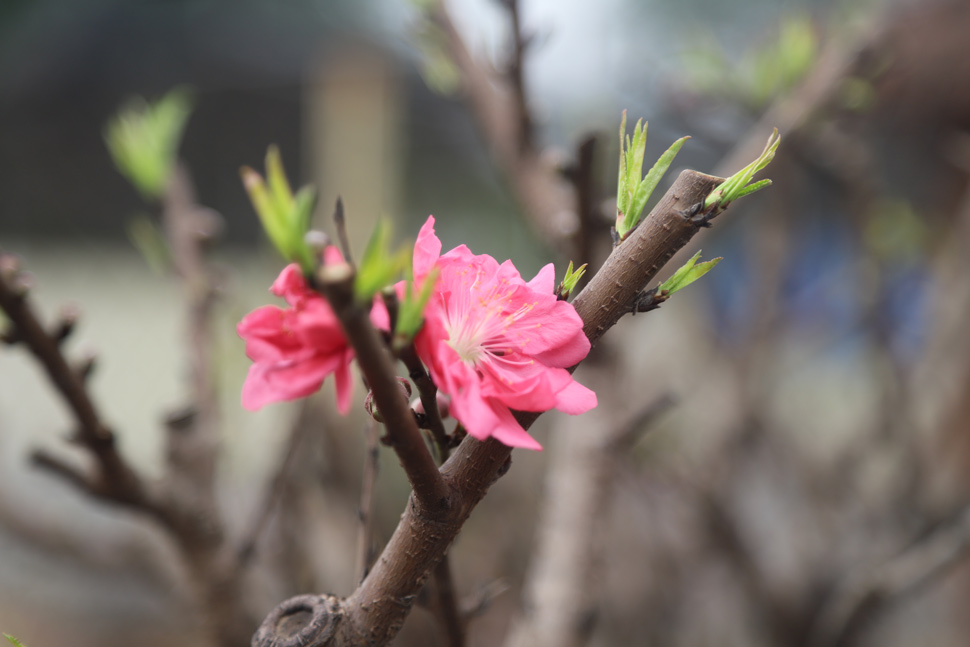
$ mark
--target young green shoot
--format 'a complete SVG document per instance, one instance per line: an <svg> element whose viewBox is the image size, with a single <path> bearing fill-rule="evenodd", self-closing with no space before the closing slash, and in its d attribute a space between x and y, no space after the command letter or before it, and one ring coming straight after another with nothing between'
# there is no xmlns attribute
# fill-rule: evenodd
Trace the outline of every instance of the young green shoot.
<svg viewBox="0 0 970 647"><path fill-rule="evenodd" d="M254 169L247 167L240 168L240 173L247 192L268 237L275 248L288 262L297 262L305 275L309 276L315 269L318 258L306 240L311 217L316 205L316 193L313 187L305 186L294 195L287 180L278 148L270 145L266 157L266 180Z"/></svg>
<svg viewBox="0 0 970 647"><path fill-rule="evenodd" d="M636 303L635 311L643 312L655 309L667 300L675 293L681 290L699 279L715 267L723 258L719 257L699 263L697 262L702 252L700 250L669 278L654 290L641 294Z"/></svg>
<svg viewBox="0 0 970 647"><path fill-rule="evenodd" d="M570 261L566 270L565 276L559 285L556 291L557 297L561 300L568 299L585 273L588 264L584 264L574 270L572 261Z"/></svg>
<svg viewBox="0 0 970 647"><path fill-rule="evenodd" d="M703 208L711 213L709 217L713 217L728 207L731 203L740 198L755 192L771 184L771 180L765 179L751 183L753 176L766 167L773 159L781 139L776 128L769 138L763 151L754 161L727 179L712 191L705 200Z"/></svg>
<svg viewBox="0 0 970 647"><path fill-rule="evenodd" d="M639 223L646 205L652 193L672 163L683 144L690 137L683 137L674 142L643 177L642 172L646 146L647 124L641 120L637 121L632 138L626 134L626 112L624 110L620 127L620 152L617 197L617 216L615 228L620 240L624 239Z"/></svg>

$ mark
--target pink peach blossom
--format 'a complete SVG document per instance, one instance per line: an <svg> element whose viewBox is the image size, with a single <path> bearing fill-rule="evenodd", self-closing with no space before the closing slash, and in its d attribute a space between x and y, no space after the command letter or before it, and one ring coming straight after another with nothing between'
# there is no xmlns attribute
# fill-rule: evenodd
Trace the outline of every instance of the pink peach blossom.
<svg viewBox="0 0 970 647"><path fill-rule="evenodd" d="M349 411L353 387L350 366L354 354L330 305L323 296L309 288L297 264L292 264L283 269L270 290L285 299L290 307L264 306L248 314L237 326L237 333L246 341L246 353L253 361L243 387L242 404L246 409L255 411L270 403L293 400L311 395L319 389L328 375L334 374L338 410L342 413ZM388 316L382 302L377 300L370 316L374 324L387 330ZM342 262L342 257L337 249L331 246L326 249L324 255L326 262Z"/></svg>
<svg viewBox="0 0 970 647"><path fill-rule="evenodd" d="M415 279L421 281L434 266L440 271L437 285L425 312L425 323L415 340L416 349L440 390L451 396L451 414L477 439L492 437L509 446L542 449L514 418L511 410L544 411L554 408L573 415L587 411L598 404L594 393L574 380L566 369L585 358L591 347L583 331L583 323L571 304L557 299L554 293L554 269L550 263L527 283L509 260L501 264L488 255L473 255L464 244L440 256L441 244L434 232L434 218L430 216L417 238L413 260Z"/></svg>

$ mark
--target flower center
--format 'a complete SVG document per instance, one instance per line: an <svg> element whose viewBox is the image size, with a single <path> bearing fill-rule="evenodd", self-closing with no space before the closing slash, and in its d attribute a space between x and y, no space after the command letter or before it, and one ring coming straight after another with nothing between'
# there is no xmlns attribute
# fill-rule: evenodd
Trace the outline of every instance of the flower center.
<svg viewBox="0 0 970 647"><path fill-rule="evenodd" d="M504 281L483 285L481 271L477 271L473 282L466 289L467 281L472 277L465 275L462 288L452 292L452 297L445 305L445 326L448 333L448 344L466 364L475 366L506 354L511 351L512 340L507 329L534 308L535 303L522 304L510 312L515 290ZM517 340L517 344L524 344L526 340Z"/></svg>

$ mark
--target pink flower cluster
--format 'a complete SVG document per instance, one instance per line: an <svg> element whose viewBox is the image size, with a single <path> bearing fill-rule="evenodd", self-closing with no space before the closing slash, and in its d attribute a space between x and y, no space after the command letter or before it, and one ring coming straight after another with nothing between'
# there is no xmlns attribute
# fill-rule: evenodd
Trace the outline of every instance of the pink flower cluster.
<svg viewBox="0 0 970 647"><path fill-rule="evenodd" d="M472 436L481 440L492 437L509 446L542 449L514 418L511 410L544 411L554 408L574 415L596 407L596 394L574 381L567 369L583 359L591 347L582 330L584 324L572 306L554 295L554 266L548 265L527 283L509 260L501 264L488 255L473 255L464 244L442 255L441 243L434 232L434 218L430 217L419 233L413 256L414 279L420 284L435 267L439 277L424 313L425 323L415 338L415 349L441 392L451 397L451 413ZM349 409L352 385L349 368L353 354L326 299L308 288L298 268L293 264L282 271L271 291L285 298L290 308L262 307L245 317L237 329L246 342L247 355L254 361L243 389L243 405L252 411L272 402L296 399L314 393L332 372L335 376L338 406L342 413ZM387 312L377 299L370 318L376 326L387 330ZM339 252L329 247L324 261L339 258Z"/></svg>

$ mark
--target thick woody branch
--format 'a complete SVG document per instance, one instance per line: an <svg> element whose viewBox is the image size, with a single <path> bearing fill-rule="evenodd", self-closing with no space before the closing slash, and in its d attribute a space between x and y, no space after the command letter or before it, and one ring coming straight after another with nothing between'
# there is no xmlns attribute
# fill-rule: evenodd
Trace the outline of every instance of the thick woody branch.
<svg viewBox="0 0 970 647"><path fill-rule="evenodd" d="M408 505L393 536L365 580L353 594L342 601L329 596L300 596L278 606L264 621L253 641L254 647L282 647L290 645L305 647L348 647L352 645L387 645L398 631L428 575L444 555L470 513L491 486L510 466L511 449L491 438L483 442L468 436L441 469L442 489L451 493L450 506L438 508L432 518L424 505ZM586 324L584 331L593 343L631 307L637 294L648 285L665 262L696 233L697 227L685 215L689 207L703 200L721 179L691 171L685 171L635 232L614 251L601 270L573 303ZM353 304L350 269L324 268L324 289L354 346L385 420L413 419L394 409L386 409L377 398L378 387L387 393L390 407L404 402L390 369L390 358L362 308ZM526 430L539 417L539 413L516 413L516 417ZM432 480L422 473L421 486L431 488L423 479ZM381 377L380 388L369 372Z"/></svg>
<svg viewBox="0 0 970 647"><path fill-rule="evenodd" d="M357 361L373 394L374 401L383 418L390 443L397 454L414 491L414 499L424 515L434 518L446 516L453 503L453 492L440 475L432 457L427 449L407 400L403 395L397 380L392 359L385 343L370 321L368 310L358 304L353 291L354 272L349 265L342 264L322 267L317 277L320 288L330 303L356 355Z"/></svg>
<svg viewBox="0 0 970 647"><path fill-rule="evenodd" d="M699 230L696 219L689 217L690 209L703 200L723 179L694 171L684 170L650 213L630 235L616 248L586 287L572 302L584 323L584 332L593 344L625 314L630 312L637 295L654 279L660 270Z"/></svg>

